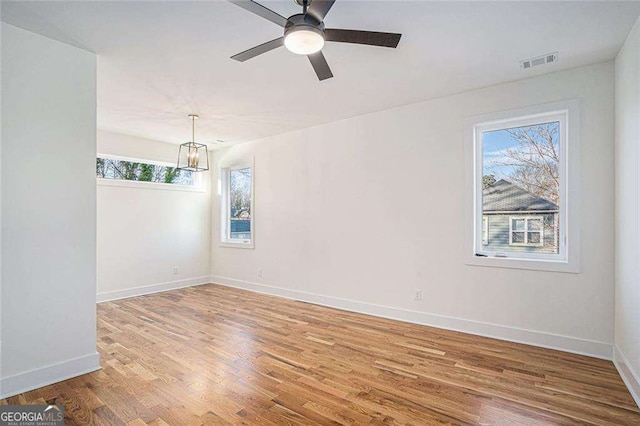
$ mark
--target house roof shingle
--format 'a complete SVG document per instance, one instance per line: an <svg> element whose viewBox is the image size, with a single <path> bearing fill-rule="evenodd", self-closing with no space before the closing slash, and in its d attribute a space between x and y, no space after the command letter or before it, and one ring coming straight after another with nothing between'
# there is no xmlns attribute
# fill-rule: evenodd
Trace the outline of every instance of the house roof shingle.
<svg viewBox="0 0 640 426"><path fill-rule="evenodd" d="M503 179L501 179L494 184L488 187L483 190L483 212L500 211L541 211L558 210L558 206L550 201L536 196Z"/></svg>

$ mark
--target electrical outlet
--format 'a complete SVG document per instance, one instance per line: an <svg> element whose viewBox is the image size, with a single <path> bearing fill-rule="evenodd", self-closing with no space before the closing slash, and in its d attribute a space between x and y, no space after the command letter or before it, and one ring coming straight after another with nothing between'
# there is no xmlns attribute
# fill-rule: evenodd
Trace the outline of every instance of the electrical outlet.
<svg viewBox="0 0 640 426"><path fill-rule="evenodd" d="M260 278L264 275L263 274L262 268L258 268L257 271L257 277Z"/></svg>
<svg viewBox="0 0 640 426"><path fill-rule="evenodd" d="M415 295L415 300L419 301L422 300L422 291L420 290L416 290Z"/></svg>
<svg viewBox="0 0 640 426"><path fill-rule="evenodd" d="M173 268L173 274L175 275L179 274L179 269L177 266Z"/></svg>

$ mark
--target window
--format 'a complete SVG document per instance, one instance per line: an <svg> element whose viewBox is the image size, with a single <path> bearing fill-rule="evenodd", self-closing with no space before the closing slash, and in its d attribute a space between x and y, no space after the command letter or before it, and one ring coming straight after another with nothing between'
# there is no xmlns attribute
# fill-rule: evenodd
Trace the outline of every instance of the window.
<svg viewBox="0 0 640 426"><path fill-rule="evenodd" d="M560 248L555 237L544 240L545 216L550 218L548 233L550 237L563 231L554 223L563 223L552 219L558 217L562 219L560 198L562 153L561 144L564 117L560 114L550 114L545 116L520 117L500 123L481 125L477 127L478 148L481 152L478 168L482 172L481 181L482 189L477 193L481 201L481 215L492 217L494 236L490 245L483 232L483 244L477 248L485 254L499 254L504 257L541 258L560 254Z"/></svg>
<svg viewBox="0 0 640 426"><path fill-rule="evenodd" d="M543 217L510 217L509 221L510 225L509 234L510 238L509 245L539 246L543 246L544 238Z"/></svg>
<svg viewBox="0 0 640 426"><path fill-rule="evenodd" d="M484 246L488 245L489 241L489 227L488 218L489 217L485 216L482 219L482 242L483 246Z"/></svg>
<svg viewBox="0 0 640 426"><path fill-rule="evenodd" d="M194 172L181 170L176 169L175 164L164 163L145 160L126 159L103 155L99 155L96 160L96 174L97 178L104 179L126 181L146 182L175 185L192 186L196 185L196 178Z"/></svg>
<svg viewBox="0 0 640 426"><path fill-rule="evenodd" d="M577 149L578 117L577 101L569 101L477 117L472 120L473 142L468 152L469 166L469 199L473 206L469 214L469 264L577 272L579 218L569 204L578 206L578 157Z"/></svg>
<svg viewBox="0 0 640 426"><path fill-rule="evenodd" d="M222 168L221 173L222 200L221 205L222 209L221 240L222 245L227 246L253 248L253 169L252 165L244 164Z"/></svg>

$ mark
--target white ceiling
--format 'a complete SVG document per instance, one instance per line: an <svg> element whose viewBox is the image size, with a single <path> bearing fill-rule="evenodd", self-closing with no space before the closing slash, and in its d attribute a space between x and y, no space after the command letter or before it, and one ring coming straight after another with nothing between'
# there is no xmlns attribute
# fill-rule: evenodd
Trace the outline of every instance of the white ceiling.
<svg viewBox="0 0 640 426"><path fill-rule="evenodd" d="M181 144L190 138L188 113L199 113L197 140L202 143L219 139L237 143L466 90L613 59L640 12L640 2L431 2L338 0L325 19L327 27L395 32L404 34L397 49L328 43L323 51L336 77L319 83L307 59L281 48L243 63L231 60L229 56L282 35L281 28L225 1L118 2L110 1L63 2L2 2L2 21L97 52L98 56L98 126L102 129ZM521 71L518 60L559 50L559 63ZM266 5L286 17L300 10L292 0L285 2L265 1Z"/></svg>

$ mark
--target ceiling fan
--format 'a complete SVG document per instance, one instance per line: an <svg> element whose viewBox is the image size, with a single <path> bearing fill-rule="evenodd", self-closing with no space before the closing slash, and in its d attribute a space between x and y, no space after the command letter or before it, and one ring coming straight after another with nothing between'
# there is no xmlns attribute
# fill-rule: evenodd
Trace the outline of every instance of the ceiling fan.
<svg viewBox="0 0 640 426"><path fill-rule="evenodd" d="M242 62L284 45L291 52L302 55L307 55L320 81L333 77L331 70L321 50L327 41L360 44L396 48L402 34L366 31L325 28L324 19L336 0L295 0L303 9L303 13L290 16L286 18L258 3L251 0L228 0L240 7L274 23L284 28L283 36L249 49L231 57L232 59Z"/></svg>

